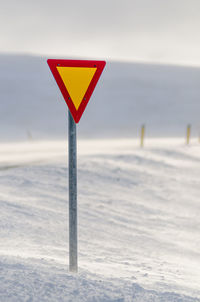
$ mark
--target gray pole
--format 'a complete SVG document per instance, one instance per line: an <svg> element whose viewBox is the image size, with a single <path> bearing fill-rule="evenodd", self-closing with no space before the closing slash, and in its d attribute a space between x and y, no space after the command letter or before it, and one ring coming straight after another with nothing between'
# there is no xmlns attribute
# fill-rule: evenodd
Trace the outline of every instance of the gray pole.
<svg viewBox="0 0 200 302"><path fill-rule="evenodd" d="M69 268L70 272L78 272L77 257L77 156L76 127L76 123L75 123L71 114L69 110L68 113L68 131L69 165Z"/></svg>

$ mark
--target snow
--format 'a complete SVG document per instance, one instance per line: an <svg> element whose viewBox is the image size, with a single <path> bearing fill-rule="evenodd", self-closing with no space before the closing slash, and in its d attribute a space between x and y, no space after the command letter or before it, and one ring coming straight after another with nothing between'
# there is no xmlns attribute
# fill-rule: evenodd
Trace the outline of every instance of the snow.
<svg viewBox="0 0 200 302"><path fill-rule="evenodd" d="M108 62L79 124L78 133L80 138L128 138L137 137L142 124L146 123L146 136L151 137L184 137L187 124L192 124L192 136L199 135L200 128L199 115L200 83L200 68L155 65L112 62ZM23 56L0 55L0 120L3 127L0 127L0 141L17 140L23 140L31 137L36 140L41 139L66 139L67 127L67 107L46 62L46 58Z"/></svg>
<svg viewBox="0 0 200 302"><path fill-rule="evenodd" d="M0 152L1 177L0 188L1 212L0 266L2 271L0 289L2 301L199 301L200 295L199 283L200 279L199 263L200 259L199 223L199 165L200 159L198 143L194 140L188 148L181 139L149 139L144 149L139 148L137 140L78 140L78 163L79 245L79 272L78 276L68 273L68 220L67 143L63 140L59 141L8 143L3 144Z"/></svg>
<svg viewBox="0 0 200 302"><path fill-rule="evenodd" d="M26 56L0 55L0 116L1 120L0 137L0 302L76 301L107 302L148 302L195 302L200 301L200 252L199 199L200 147L197 137L199 129L200 89L199 81L200 69L184 67L109 62L78 127L78 192L79 270L78 274L70 274L68 268L68 180L67 111L66 106L54 81L44 58ZM192 138L189 146L185 145L186 125L192 123ZM144 148L140 148L139 131L142 123L146 124Z"/></svg>

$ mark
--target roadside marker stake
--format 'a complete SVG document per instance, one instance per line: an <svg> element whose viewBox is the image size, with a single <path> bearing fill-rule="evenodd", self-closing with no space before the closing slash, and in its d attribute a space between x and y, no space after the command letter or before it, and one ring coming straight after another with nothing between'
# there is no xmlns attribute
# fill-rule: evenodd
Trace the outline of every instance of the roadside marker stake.
<svg viewBox="0 0 200 302"><path fill-rule="evenodd" d="M190 141L191 130L191 126L190 123L187 127L187 131L186 140L186 144L189 145Z"/></svg>
<svg viewBox="0 0 200 302"><path fill-rule="evenodd" d="M76 127L76 123L78 123L85 109L94 90L104 68L106 63L105 61L72 60L47 59L47 62L56 81L64 98L69 110L68 115L68 138L69 182L69 268L70 272L78 272L78 260L77 217L77 150Z"/></svg>
<svg viewBox="0 0 200 302"><path fill-rule="evenodd" d="M140 145L142 149L144 145L144 141L145 129L145 125L143 124L141 128L141 140Z"/></svg>

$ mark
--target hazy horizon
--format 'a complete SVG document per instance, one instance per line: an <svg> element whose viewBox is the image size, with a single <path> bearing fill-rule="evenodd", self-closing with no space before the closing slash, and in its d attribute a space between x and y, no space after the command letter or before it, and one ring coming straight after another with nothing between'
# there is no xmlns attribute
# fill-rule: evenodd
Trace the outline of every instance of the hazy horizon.
<svg viewBox="0 0 200 302"><path fill-rule="evenodd" d="M116 1L112 0L108 1L103 0L100 2L90 0L71 2L61 0L57 2L44 0L42 1L37 0L33 2L22 0L16 2L10 1L5 2L1 5L0 18L0 32L1 38L0 53L17 53L55 57L62 56L69 57L105 59L106 60L132 62L148 62L152 63L196 66L200 66L200 40L198 30L200 23L199 15L200 3L196 0L186 1L188 0L170 0L166 2L162 2L158 0L134 0Z"/></svg>
<svg viewBox="0 0 200 302"><path fill-rule="evenodd" d="M114 63L133 64L145 65L162 66L172 66L194 68L200 68L200 62L199 64L195 64L184 62L186 63L176 62L159 62L147 60L142 60L137 59L137 60L119 59L111 59L113 58L107 59L101 56L101 58L93 56L76 56L70 55L72 56L66 55L52 55L35 53L21 52L1 52L0 50L0 56L21 57L28 57L46 59L51 58L75 60L102 60L106 60L106 62Z"/></svg>

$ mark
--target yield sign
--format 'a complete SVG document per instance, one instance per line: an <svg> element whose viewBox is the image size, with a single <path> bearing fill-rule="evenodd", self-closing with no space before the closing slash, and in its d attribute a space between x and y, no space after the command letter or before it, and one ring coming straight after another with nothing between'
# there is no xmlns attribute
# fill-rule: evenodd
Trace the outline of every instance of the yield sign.
<svg viewBox="0 0 200 302"><path fill-rule="evenodd" d="M104 61L98 61L76 60L66 60L48 59L47 62L55 79L66 102L75 122L78 123L86 107L93 92L98 81L105 66L106 62Z"/></svg>

